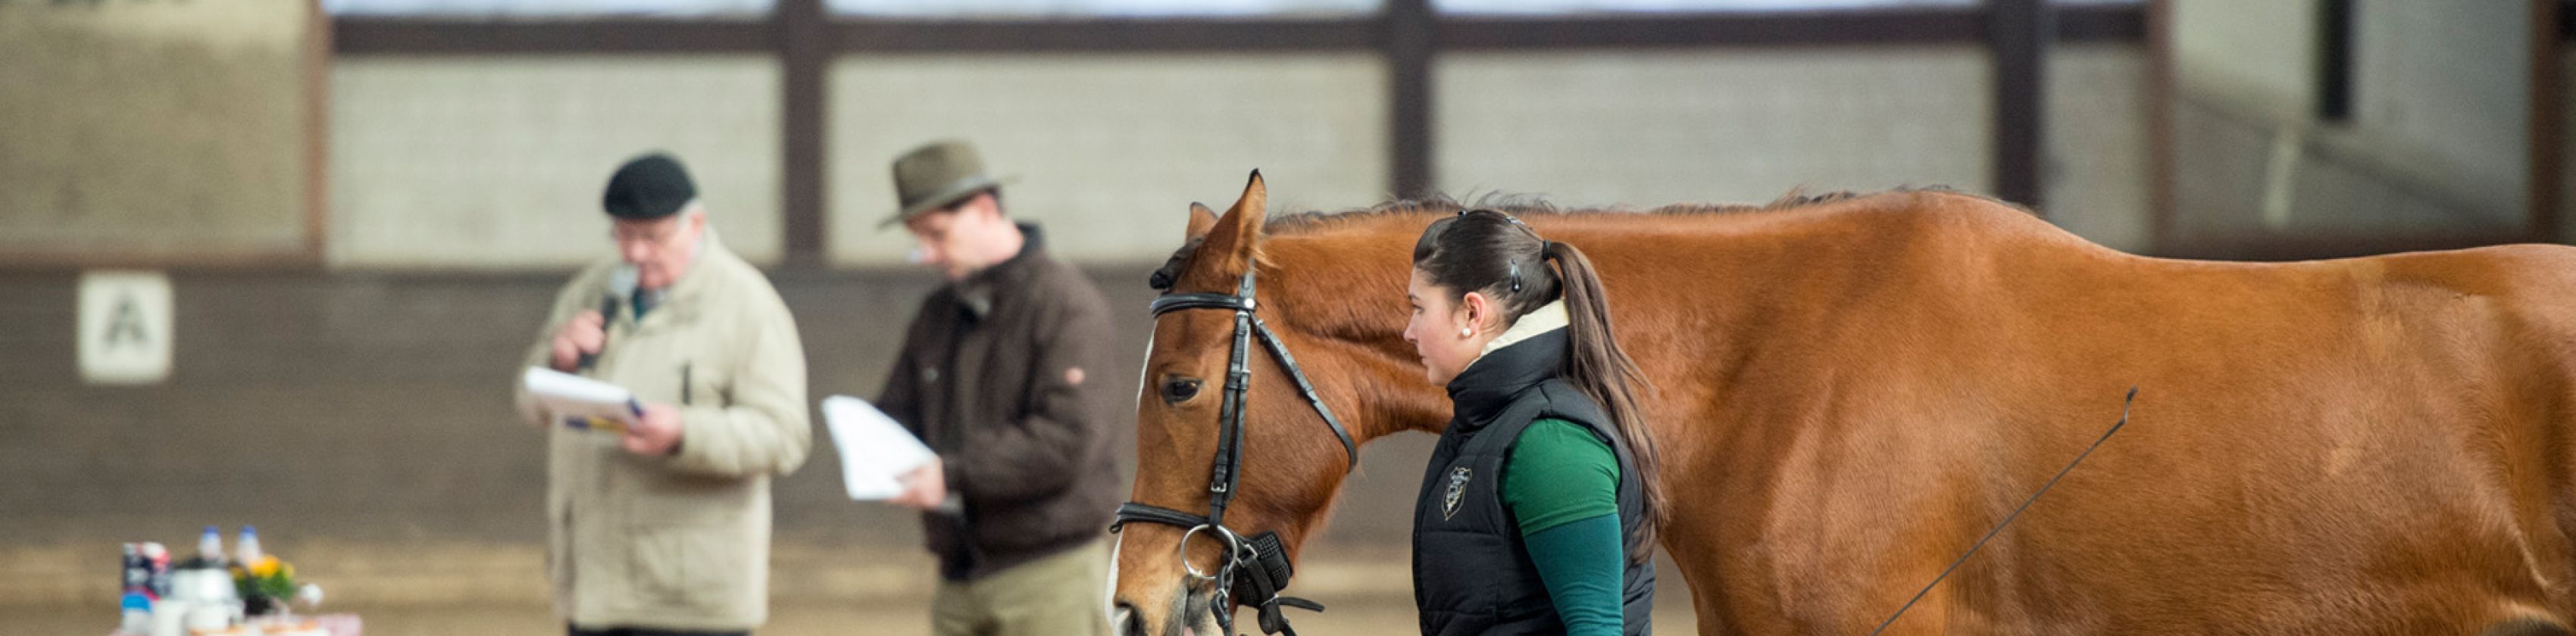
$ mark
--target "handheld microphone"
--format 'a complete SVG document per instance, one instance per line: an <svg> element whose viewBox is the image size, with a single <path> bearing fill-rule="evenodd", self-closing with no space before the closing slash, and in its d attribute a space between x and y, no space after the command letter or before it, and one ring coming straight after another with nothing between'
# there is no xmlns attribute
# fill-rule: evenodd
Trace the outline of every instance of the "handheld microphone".
<svg viewBox="0 0 2576 636"><path fill-rule="evenodd" d="M633 294L638 282L636 269L628 264L613 271L602 299L600 311L602 318L602 337L600 350L582 353L578 362L578 370L586 372L592 369L600 352L605 350L607 333L619 310Z"/></svg>

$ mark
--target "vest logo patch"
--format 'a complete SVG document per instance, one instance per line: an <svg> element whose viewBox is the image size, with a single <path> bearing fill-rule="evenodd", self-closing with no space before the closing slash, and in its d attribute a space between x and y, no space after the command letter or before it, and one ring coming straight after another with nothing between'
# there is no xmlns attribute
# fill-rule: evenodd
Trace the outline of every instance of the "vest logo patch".
<svg viewBox="0 0 2576 636"><path fill-rule="evenodd" d="M1472 472L1469 467L1454 467L1450 474L1448 483L1443 500L1443 521L1447 520L1454 516L1458 509L1461 502L1464 488L1471 478Z"/></svg>

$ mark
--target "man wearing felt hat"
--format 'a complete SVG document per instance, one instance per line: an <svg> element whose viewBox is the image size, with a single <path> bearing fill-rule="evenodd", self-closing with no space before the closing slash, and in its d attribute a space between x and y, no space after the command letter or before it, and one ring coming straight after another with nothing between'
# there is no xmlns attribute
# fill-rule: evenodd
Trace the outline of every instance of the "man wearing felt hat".
<svg viewBox="0 0 2576 636"><path fill-rule="evenodd" d="M1110 445L1119 398L1096 375L1108 371L1114 337L1104 296L1079 271L1049 255L1036 225L1012 222L1003 212L999 181L988 174L974 148L961 141L941 141L910 151L892 164L898 210L880 226L904 225L917 242L916 261L938 270L949 281L922 303L876 405L934 449L938 458L906 478L907 490L891 503L922 510L927 546L937 556L942 580L935 593L932 619L935 634L993 636L1107 633L1107 525L1121 498Z"/></svg>
<svg viewBox="0 0 2576 636"><path fill-rule="evenodd" d="M563 288L524 363L617 384L633 391L641 407L637 417L610 425L573 427L519 394L522 417L548 434L548 563L557 609L572 635L746 634L766 621L772 478L796 470L810 451L803 354L793 318L763 274L721 245L684 167L665 153L631 159L611 176L603 200L617 254L586 266Z"/></svg>

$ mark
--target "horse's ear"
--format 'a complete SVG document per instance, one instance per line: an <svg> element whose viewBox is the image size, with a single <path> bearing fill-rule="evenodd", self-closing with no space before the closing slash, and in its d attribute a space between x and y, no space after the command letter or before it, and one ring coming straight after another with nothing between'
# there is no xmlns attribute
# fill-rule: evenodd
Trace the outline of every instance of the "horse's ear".
<svg viewBox="0 0 2576 636"><path fill-rule="evenodd" d="M1256 169L1251 175L1243 194L1226 213L1214 221L1202 251L1225 255L1229 263L1249 263L1252 259L1266 211L1266 188L1260 173Z"/></svg>
<svg viewBox="0 0 2576 636"><path fill-rule="evenodd" d="M1202 203L1194 202L1189 205L1189 216L1186 227L1184 242L1205 238L1216 225L1219 219L1216 213Z"/></svg>

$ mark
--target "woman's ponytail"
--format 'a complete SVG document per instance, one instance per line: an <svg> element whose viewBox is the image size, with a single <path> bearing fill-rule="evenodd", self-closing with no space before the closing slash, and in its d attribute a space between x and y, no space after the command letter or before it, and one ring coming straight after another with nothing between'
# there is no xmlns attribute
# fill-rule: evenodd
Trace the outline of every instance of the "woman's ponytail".
<svg viewBox="0 0 2576 636"><path fill-rule="evenodd" d="M1668 504L1658 478L1660 459L1649 427L1639 412L1634 387L1646 383L1640 369L1618 344L1612 326L1605 292L1590 260L1580 250L1563 243L1548 241L1541 244L1540 259L1557 263L1563 302L1568 314L1568 350L1564 367L1566 379L1603 407L1624 441L1644 491L1643 529L1628 555L1633 563L1650 557Z"/></svg>

